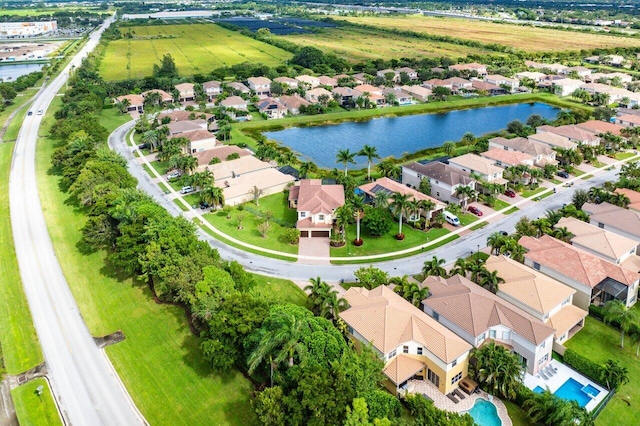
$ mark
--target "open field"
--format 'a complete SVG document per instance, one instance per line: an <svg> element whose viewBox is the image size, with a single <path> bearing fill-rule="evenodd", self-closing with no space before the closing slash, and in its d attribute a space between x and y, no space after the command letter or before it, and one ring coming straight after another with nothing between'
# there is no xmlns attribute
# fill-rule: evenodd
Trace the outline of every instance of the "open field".
<svg viewBox="0 0 640 426"><path fill-rule="evenodd" d="M246 62L264 64L270 66L278 65L291 58L292 54L284 50L242 35L237 32L226 30L214 24L192 24L188 25L165 25L126 27L121 28L121 32L133 32L135 39L122 39L109 42L100 67L101 75L107 80L117 80L129 78L139 78L152 75L153 64L159 63L164 54L170 53L174 59L180 75L206 74L214 69Z"/></svg>
<svg viewBox="0 0 640 426"><path fill-rule="evenodd" d="M472 40L488 44L501 44L529 52L548 51L572 51L585 49L640 46L640 38L624 37L535 27L504 24L474 20L417 16L395 16L391 17L335 17L335 19L345 20L357 24L363 24L390 29L396 29Z"/></svg>
<svg viewBox="0 0 640 426"><path fill-rule="evenodd" d="M496 52L443 42L412 38L364 28L345 27L324 29L315 33L297 34L288 35L282 38L302 46L314 46L328 53L332 53L351 62L358 62L381 58L385 59L406 57L411 58L434 57L449 57L453 58L464 57L471 54L487 54Z"/></svg>
<svg viewBox="0 0 640 426"><path fill-rule="evenodd" d="M197 424L255 424L255 418L250 405L251 383L236 370L232 370L223 375L214 374L203 358L199 348L201 340L189 331L184 310L179 307L154 303L147 285L139 282L115 276L114 271L105 265L105 252L87 253L79 251L80 231L86 220L82 212L68 202L68 196L59 190L59 177L48 174L51 155L56 146L55 140L40 137L36 161L40 194L45 216L56 254L89 329L97 337L121 329L127 337L125 341L107 348L106 352L136 404L150 424L166 425ZM52 113L47 113L41 135L53 124ZM55 98L53 110L60 106L60 98ZM112 116L102 122L116 121Z"/></svg>

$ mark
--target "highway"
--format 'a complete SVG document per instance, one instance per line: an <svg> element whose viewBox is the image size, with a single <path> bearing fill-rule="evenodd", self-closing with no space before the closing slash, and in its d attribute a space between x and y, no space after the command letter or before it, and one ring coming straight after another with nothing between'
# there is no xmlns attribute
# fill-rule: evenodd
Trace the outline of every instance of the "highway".
<svg viewBox="0 0 640 426"><path fill-rule="evenodd" d="M56 94L64 86L71 67L79 67L83 58L96 46L103 31L114 19L110 18L100 28L91 34L87 43L60 74L43 90L37 94L31 107L33 115L25 117L15 147L9 182L11 219L14 242L24 289L49 372L48 379L65 425L136 425L147 423L135 406L103 350L98 348L88 330L69 288L56 256L46 225L38 193L35 168L35 156L37 136L43 115L35 112L41 110L46 111Z"/></svg>

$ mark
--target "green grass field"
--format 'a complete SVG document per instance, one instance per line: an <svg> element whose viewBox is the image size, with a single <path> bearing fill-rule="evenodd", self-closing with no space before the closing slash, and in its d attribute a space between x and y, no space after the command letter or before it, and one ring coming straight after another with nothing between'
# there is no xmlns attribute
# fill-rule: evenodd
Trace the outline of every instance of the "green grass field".
<svg viewBox="0 0 640 426"><path fill-rule="evenodd" d="M234 65L245 62L260 63L270 66L276 66L291 58L292 54L284 50L220 27L214 24L191 24L187 25L167 25L124 27L121 32L132 32L134 39L122 39L109 42L103 59L100 66L100 73L107 80L118 80L130 78L140 78L152 75L153 64L159 63L164 54L170 53L175 61L180 75L186 76L198 73L206 74L217 68Z"/></svg>
<svg viewBox="0 0 640 426"><path fill-rule="evenodd" d="M46 426L63 425L60 418L47 382L44 378L38 378L12 390L12 398L14 402L19 423L24 426ZM43 392L41 396L37 395L36 390L38 386L43 386Z"/></svg>
<svg viewBox="0 0 640 426"><path fill-rule="evenodd" d="M572 349L595 362L603 364L608 359L618 360L620 364L628 369L630 382L622 386L616 395L600 414L596 421L596 426L618 426L630 424L630 419L636 417L640 403L640 361L635 355L636 347L627 336L625 340L625 349L620 348L620 332L613 328L589 316L586 320L585 327L570 340L564 344L568 348ZM634 308L639 314L640 308Z"/></svg>

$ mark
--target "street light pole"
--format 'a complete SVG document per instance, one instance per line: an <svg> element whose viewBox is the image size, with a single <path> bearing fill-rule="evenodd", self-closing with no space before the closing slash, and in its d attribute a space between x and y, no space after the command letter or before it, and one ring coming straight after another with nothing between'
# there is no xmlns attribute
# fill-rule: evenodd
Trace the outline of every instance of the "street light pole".
<svg viewBox="0 0 640 426"><path fill-rule="evenodd" d="M477 246L476 261L479 261L479 243Z"/></svg>

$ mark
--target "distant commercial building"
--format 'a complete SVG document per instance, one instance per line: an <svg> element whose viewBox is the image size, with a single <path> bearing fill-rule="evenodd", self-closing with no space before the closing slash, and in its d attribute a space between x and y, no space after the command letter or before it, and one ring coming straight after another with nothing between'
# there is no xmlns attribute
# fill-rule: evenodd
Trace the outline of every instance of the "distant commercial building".
<svg viewBox="0 0 640 426"><path fill-rule="evenodd" d="M0 37L16 37L38 35L48 33L57 29L57 21L39 21L35 22L0 22Z"/></svg>

